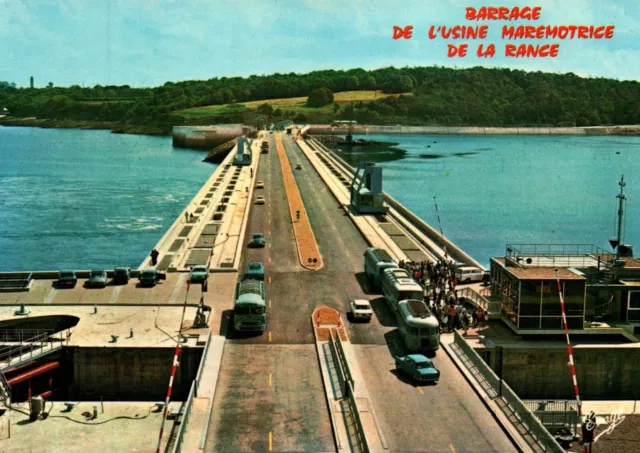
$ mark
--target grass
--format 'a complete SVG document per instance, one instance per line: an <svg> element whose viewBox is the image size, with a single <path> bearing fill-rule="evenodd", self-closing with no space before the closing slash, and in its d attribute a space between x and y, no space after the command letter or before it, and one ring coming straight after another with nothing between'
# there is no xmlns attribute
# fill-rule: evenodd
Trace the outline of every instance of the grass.
<svg viewBox="0 0 640 453"><path fill-rule="evenodd" d="M227 104L207 106L191 108L176 112L175 114L188 119L193 119L214 116L229 113L236 113L251 110L255 110L260 105L266 103L271 105L275 110L279 109L283 111L291 111L295 113L313 114L332 114L333 110L333 104L318 108L312 108L306 106L307 97L300 97L264 100L232 104ZM365 102L385 98L391 96L398 96L401 94L386 94L379 90L371 90L367 91L350 91L334 93L334 103L338 104L342 104L361 101ZM402 93L405 95L411 94L409 93Z"/></svg>

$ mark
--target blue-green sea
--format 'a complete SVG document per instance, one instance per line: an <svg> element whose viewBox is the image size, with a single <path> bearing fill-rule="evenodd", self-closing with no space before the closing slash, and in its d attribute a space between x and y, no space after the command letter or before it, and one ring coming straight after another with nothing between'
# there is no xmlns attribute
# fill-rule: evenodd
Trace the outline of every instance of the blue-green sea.
<svg viewBox="0 0 640 453"><path fill-rule="evenodd" d="M607 239L613 234L619 178L625 173L627 199L626 242L640 247L640 137L376 135L364 138L400 143L397 147L407 153L386 151L349 156L353 161L374 160L384 168L384 189L437 229L434 201L436 195L444 234L482 263L488 264L489 257L504 254L506 243L591 243L607 249ZM137 267L214 170L213 165L202 162L203 152L172 148L171 138L112 134L107 131L0 127L0 271L104 268L125 265Z"/></svg>
<svg viewBox="0 0 640 453"><path fill-rule="evenodd" d="M408 152L402 159L386 160L398 157L387 151L363 155L366 160L378 161L383 168L383 189L434 227L439 228L434 205L434 195L437 201L444 234L486 266L491 256L504 255L506 243L582 243L593 244L609 250L608 238L613 236L620 176L624 174L626 183L625 194L627 198L625 229L626 242L632 244L640 255L640 137L602 136L595 137L575 136L507 136L401 135L362 135L366 139L399 143L396 147ZM353 163L362 158L356 154L349 157Z"/></svg>
<svg viewBox="0 0 640 453"><path fill-rule="evenodd" d="M112 134L108 131L0 127L0 271L110 268L123 265L137 267L215 169L213 165L201 162L204 156L202 152L173 148L170 137Z"/></svg>

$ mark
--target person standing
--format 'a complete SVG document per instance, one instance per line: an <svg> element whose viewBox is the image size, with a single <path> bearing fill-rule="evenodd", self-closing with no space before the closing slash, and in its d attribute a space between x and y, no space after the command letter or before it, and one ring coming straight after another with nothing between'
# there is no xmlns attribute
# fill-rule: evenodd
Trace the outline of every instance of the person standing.
<svg viewBox="0 0 640 453"><path fill-rule="evenodd" d="M189 221L189 214L186 210L185 212L185 222L188 223Z"/></svg>
<svg viewBox="0 0 640 453"><path fill-rule="evenodd" d="M157 265L157 261L159 254L159 252L154 248L150 254L152 262L152 265L155 266Z"/></svg>

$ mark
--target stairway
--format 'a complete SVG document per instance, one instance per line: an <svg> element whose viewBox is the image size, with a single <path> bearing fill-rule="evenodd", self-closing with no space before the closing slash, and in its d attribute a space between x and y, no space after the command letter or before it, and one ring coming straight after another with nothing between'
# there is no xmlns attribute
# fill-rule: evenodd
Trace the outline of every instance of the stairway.
<svg viewBox="0 0 640 453"><path fill-rule="evenodd" d="M10 407L11 390L2 371L0 371L0 403L6 407Z"/></svg>

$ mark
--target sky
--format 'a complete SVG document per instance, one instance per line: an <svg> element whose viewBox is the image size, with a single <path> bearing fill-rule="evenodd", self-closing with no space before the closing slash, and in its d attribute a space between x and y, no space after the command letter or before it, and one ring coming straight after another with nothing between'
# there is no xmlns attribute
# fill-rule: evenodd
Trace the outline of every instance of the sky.
<svg viewBox="0 0 640 453"><path fill-rule="evenodd" d="M484 1L436 0L142 0L0 0L0 80L27 86L32 75L37 87L52 82L57 86L129 85L137 87L162 85L167 81L174 81L293 72L303 73L323 69L377 68L391 66L505 67L630 80L640 79L640 31L635 25L640 22L640 3L636 0L539 0L535 2L514 1L497 6L541 6L541 18L536 21L470 21L465 19L465 8L493 5ZM555 58L506 58L501 34L502 25L615 25L613 39L559 41L559 55ZM489 25L489 36L484 41L429 39L428 32L431 25ZM469 43L469 56L447 58L447 43L460 44ZM391 38L394 26L414 25L413 36L410 40ZM477 44L496 43L495 58L476 57ZM523 40L514 43L544 44L548 41Z"/></svg>

